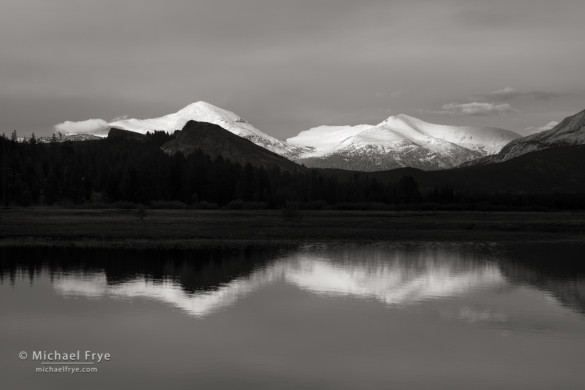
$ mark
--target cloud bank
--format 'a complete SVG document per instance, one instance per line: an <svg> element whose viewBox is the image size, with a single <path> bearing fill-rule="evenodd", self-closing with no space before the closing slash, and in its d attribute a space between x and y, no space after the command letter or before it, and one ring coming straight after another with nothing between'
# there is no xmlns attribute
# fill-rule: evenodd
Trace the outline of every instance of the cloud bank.
<svg viewBox="0 0 585 390"><path fill-rule="evenodd" d="M86 133L98 136L106 136L108 132L110 127L108 122L102 119L87 119L89 120L77 121L65 121L54 126L54 130L61 133L68 134L75 134Z"/></svg>

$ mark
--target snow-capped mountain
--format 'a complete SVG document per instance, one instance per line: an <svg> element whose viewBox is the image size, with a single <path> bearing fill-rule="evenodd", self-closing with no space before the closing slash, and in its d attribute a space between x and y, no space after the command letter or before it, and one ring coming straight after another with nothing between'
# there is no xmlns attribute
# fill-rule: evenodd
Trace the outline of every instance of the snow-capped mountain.
<svg viewBox="0 0 585 390"><path fill-rule="evenodd" d="M550 130L543 131L539 133L517 139L507 145L497 154L467 163L466 165L479 165L502 162L528 153L553 147L576 145L585 145L585 110L566 118Z"/></svg>
<svg viewBox="0 0 585 390"><path fill-rule="evenodd" d="M148 119L126 119L109 123L110 127L136 132L144 134L150 131L161 130L169 132L173 132L182 129L189 120L193 120L199 122L206 122L218 125L234 134L246 139L273 152L288 158L293 158L303 152L303 148L290 145L282 141L262 132L241 117L230 111L215 106L209 103L202 101L198 101L187 106L175 113L169 114L161 117Z"/></svg>
<svg viewBox="0 0 585 390"><path fill-rule="evenodd" d="M293 159L298 162L310 167L351 169L355 170L370 171L384 170L402 167L412 167L424 169L443 169L453 167L468 161L499 152L502 147L520 136L513 132L497 128L486 127L482 128L463 126L453 126L433 124L406 115L390 116L378 125L338 126L321 126L302 132L295 137L287 139L288 144L305 148L305 152Z"/></svg>

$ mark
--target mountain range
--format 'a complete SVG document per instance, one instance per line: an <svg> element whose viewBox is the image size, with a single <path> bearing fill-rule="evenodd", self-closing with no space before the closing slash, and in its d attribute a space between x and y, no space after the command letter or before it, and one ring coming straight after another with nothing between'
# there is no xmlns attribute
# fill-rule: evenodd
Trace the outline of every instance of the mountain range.
<svg viewBox="0 0 585 390"><path fill-rule="evenodd" d="M585 145L585 110L563 120L550 130L525 137L504 129L489 127L468 127L432 124L407 115L392 116L376 125L338 126L320 126L302 132L284 142L264 133L236 114L200 100L170 115L149 119L126 119L110 123L111 128L125 130L131 134L143 134L157 130L173 133L178 132L174 140L162 147L168 153L189 153L198 148L214 157L220 156L244 164L249 162L266 168L276 165L285 170L297 170L299 166L288 162L293 161L311 168L328 168L361 171L383 171L404 167L420 169L425 171L440 170L445 172L430 176L465 184L458 173L466 170L450 170L458 166L465 167L491 165L504 162L526 154L567 146ZM578 148L568 151L569 165L574 166L573 156L583 152ZM530 171L528 163L516 162L510 165L517 169ZM554 151L537 156L555 159L560 156L561 152ZM416 175L424 184L426 174L417 171ZM499 172L499 168L488 168L491 173ZM505 171L500 173L504 177L508 177ZM494 183L499 188L504 183ZM473 184L482 187L482 182Z"/></svg>
<svg viewBox="0 0 585 390"><path fill-rule="evenodd" d="M161 130L172 133L183 128L188 121L207 122L220 126L232 133L286 158L309 167L332 168L367 171L376 171L404 167L412 167L429 170L450 168L472 160L496 153L505 145L520 136L513 132L497 128L462 127L432 124L406 115L392 116L377 125L337 126L321 126L304 131L284 142L264 133L236 114L203 101L199 101L189 105L175 113L156 118L146 119L126 119L110 123L111 127L145 134L150 131Z"/></svg>
<svg viewBox="0 0 585 390"><path fill-rule="evenodd" d="M585 130L584 126L585 115L584 111L562 121L554 128L543 133L521 138L515 138L498 153L481 158L482 154L497 151L506 138L515 136L504 130L491 129L486 138L478 128L457 128L460 132L449 133L451 126L434 125L403 115L392 117L377 126L362 125L356 126L320 127L301 133L293 143L314 145L309 153L318 156L319 152L335 145L336 139L344 138L353 141L369 134L385 134L391 139L395 133L391 130L403 129L403 133L411 134L418 128L420 135L429 139L442 137L446 139L430 144L438 149L442 147L449 151L458 150L450 140L466 145L465 149L479 158L456 167L434 170L424 170L413 167L370 172L368 175L382 183L396 183L406 176L412 176L424 193L444 185L464 193L580 193L585 192L585 170L582 163L585 155ZM282 170L300 172L303 167L250 141L237 136L220 126L202 122L189 121L182 130L175 132L175 138L160 147L168 154L182 153L187 155L198 149L212 157L221 156L225 159L240 163L266 168L277 166ZM323 174L345 180L352 175L351 170L337 169L327 169ZM126 138L131 138L139 134L125 130ZM109 137L118 134L121 130L111 129ZM325 137L321 134L337 133L337 137ZM519 156L509 155L513 151L523 151Z"/></svg>

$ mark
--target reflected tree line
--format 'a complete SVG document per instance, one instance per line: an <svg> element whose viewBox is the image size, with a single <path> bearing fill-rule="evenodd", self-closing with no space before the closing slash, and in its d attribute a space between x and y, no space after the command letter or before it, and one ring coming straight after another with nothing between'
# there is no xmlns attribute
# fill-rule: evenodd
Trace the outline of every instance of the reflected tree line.
<svg viewBox="0 0 585 390"><path fill-rule="evenodd" d="M138 276L143 276L154 281L169 279L179 283L186 292L191 293L198 291L212 290L237 278L248 276L255 269L265 265L287 251L287 247L255 246L246 246L238 248L218 247L193 250L143 250L94 248L4 247L0 248L0 282L14 284L19 276L26 276L31 283L44 272L48 272L51 277L56 274L76 272L90 274L104 271L108 284L120 283Z"/></svg>

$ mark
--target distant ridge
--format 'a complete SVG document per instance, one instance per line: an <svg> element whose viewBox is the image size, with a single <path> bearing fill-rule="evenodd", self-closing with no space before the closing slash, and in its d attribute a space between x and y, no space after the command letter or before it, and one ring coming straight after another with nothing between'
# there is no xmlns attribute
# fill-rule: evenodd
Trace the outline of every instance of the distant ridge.
<svg viewBox="0 0 585 390"><path fill-rule="evenodd" d="M505 146L498 154L469 162L463 165L482 165L503 162L525 154L545 149L556 147L576 145L585 145L585 109L576 114L563 119L561 122L551 129L539 133L514 140Z"/></svg>
<svg viewBox="0 0 585 390"><path fill-rule="evenodd" d="M419 184L422 191L427 191L437 187L447 185L460 193L481 194L520 194L585 193L585 145L570 145L572 146L553 147L525 154L500 163L459 167L451 169L434 171L425 171L409 168L405 168L382 172L373 172L374 177L396 183L402 176L412 176Z"/></svg>

